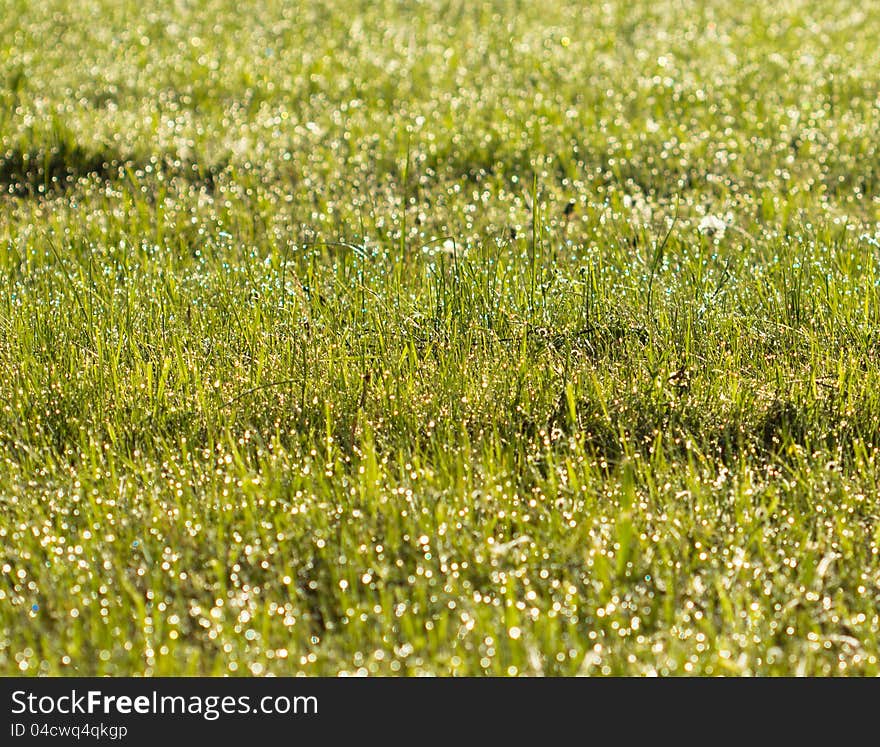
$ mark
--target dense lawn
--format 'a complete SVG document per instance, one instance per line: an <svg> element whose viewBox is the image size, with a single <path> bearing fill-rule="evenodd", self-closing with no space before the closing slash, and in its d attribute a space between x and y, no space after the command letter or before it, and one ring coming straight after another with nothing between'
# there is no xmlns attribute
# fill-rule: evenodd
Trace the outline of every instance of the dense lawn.
<svg viewBox="0 0 880 747"><path fill-rule="evenodd" d="M855 0L408 1L0 0L0 674L875 674L880 673L880 221L880 9Z"/></svg>

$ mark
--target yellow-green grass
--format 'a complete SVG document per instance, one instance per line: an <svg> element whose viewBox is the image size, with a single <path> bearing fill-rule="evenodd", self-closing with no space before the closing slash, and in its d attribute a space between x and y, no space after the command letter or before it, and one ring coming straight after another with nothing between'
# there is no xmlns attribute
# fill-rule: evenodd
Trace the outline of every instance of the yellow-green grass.
<svg viewBox="0 0 880 747"><path fill-rule="evenodd" d="M331 2L0 0L0 672L35 674L877 674L880 588L880 328L880 137L880 12L854 0L702 0Z"/></svg>

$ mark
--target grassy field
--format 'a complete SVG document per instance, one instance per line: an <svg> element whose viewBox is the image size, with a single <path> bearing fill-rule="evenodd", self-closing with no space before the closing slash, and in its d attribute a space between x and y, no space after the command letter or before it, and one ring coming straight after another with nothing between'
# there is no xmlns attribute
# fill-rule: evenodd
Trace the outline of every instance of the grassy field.
<svg viewBox="0 0 880 747"><path fill-rule="evenodd" d="M292 674L880 674L880 137L880 10L854 0L610 0L606 2L483 0L281 2L85 0L0 0L0 674Z"/></svg>

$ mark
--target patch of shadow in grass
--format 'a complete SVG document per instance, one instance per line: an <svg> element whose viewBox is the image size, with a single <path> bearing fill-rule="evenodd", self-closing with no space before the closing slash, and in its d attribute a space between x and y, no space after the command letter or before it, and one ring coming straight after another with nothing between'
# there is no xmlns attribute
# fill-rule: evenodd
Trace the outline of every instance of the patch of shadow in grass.
<svg viewBox="0 0 880 747"><path fill-rule="evenodd" d="M880 415L867 402L858 411L848 415L832 401L810 407L782 397L775 399L766 407L725 414L699 406L686 393L681 398L664 401L645 396L617 400L613 410L607 410L591 398L582 398L576 404L574 421L562 396L547 424L548 432L556 429L565 434L582 433L589 451L612 464L621 458L633 447L650 447L661 436L664 450L671 456L681 456L692 449L730 461L748 454L763 460L785 458L792 446L810 450L816 449L848 455L856 439L871 447L880 445Z"/></svg>
<svg viewBox="0 0 880 747"><path fill-rule="evenodd" d="M182 160L171 154L156 154L138 157L108 146L88 147L73 140L62 138L48 146L13 147L0 154L0 191L13 196L25 198L62 192L85 179L96 179L102 182L124 181L130 172L137 178L144 178L150 172L163 173L168 177L180 179L188 184L201 185L211 194L221 176L229 167L229 161L205 162L194 160Z"/></svg>
<svg viewBox="0 0 880 747"><path fill-rule="evenodd" d="M546 347L558 352L570 351L583 354L592 359L609 359L622 357L647 344L649 337L647 329L641 326L614 322L600 324L588 324L572 331L564 330L555 330L543 327L531 327L525 332L536 351Z"/></svg>
<svg viewBox="0 0 880 747"><path fill-rule="evenodd" d="M83 178L94 177L104 180L121 177L130 159L112 148L92 149L68 140L60 140L49 147L14 147L0 155L0 187L6 193L22 197L42 194L65 189Z"/></svg>
<svg viewBox="0 0 880 747"><path fill-rule="evenodd" d="M758 442L767 453L776 453L790 445L798 445L803 446L808 443L811 429L809 415L792 402L780 399L773 402L758 422L755 429Z"/></svg>

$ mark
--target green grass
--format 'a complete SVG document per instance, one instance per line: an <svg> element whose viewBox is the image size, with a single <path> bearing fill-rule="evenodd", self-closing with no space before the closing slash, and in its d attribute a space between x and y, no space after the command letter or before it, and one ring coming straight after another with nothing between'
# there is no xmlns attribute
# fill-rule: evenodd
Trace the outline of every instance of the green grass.
<svg viewBox="0 0 880 747"><path fill-rule="evenodd" d="M808 674L880 674L880 265L880 13L854 0L618 0L596 3L439 0L291 3L0 0L0 674L38 674Z"/></svg>

